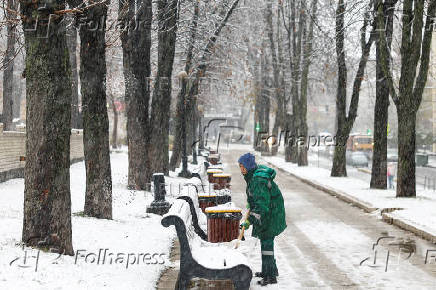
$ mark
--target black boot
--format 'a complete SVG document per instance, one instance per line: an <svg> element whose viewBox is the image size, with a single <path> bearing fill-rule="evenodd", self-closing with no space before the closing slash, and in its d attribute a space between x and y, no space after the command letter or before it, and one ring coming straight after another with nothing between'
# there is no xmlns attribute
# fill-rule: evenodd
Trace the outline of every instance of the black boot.
<svg viewBox="0 0 436 290"><path fill-rule="evenodd" d="M277 281L276 277L264 277L264 278L256 283L260 284L258 285L265 286L269 284L276 284L277 282Z"/></svg>
<svg viewBox="0 0 436 290"><path fill-rule="evenodd" d="M263 278L264 276L265 275L261 272L256 272L255 275L255 277L258 277Z"/></svg>

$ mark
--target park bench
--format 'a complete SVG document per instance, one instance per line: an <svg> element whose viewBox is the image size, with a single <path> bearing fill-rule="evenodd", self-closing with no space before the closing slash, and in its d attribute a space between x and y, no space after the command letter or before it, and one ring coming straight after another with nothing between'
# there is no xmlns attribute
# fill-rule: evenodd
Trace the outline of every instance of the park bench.
<svg viewBox="0 0 436 290"><path fill-rule="evenodd" d="M236 250L228 248L221 244L213 244L202 241L200 237L191 229L192 218L190 206L184 199L176 199L168 212L163 218L161 222L163 226L168 227L171 225L175 226L180 245L180 270L175 289L181 290L187 289L192 278L201 278L209 280L232 280L234 288L238 290L249 289L252 276L252 271L245 261L245 256Z"/></svg>
<svg viewBox="0 0 436 290"><path fill-rule="evenodd" d="M179 200L184 200L189 205L189 209L191 214L192 225L196 234L203 240L206 241L208 240L207 233L203 230L199 224L199 214L204 215L202 211L197 211L198 207L198 203L195 207L194 201L192 197L187 195L182 196L178 197Z"/></svg>

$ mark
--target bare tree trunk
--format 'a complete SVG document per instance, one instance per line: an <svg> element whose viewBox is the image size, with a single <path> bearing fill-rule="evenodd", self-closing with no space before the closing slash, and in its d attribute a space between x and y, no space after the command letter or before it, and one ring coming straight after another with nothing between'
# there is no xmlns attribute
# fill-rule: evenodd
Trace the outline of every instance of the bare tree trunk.
<svg viewBox="0 0 436 290"><path fill-rule="evenodd" d="M376 53L376 57L377 61L376 66L376 99L374 111L374 144L370 188L383 189L387 189L387 129L388 117L389 95L389 85L382 68L381 57L381 49L386 49L381 45L380 40L377 40ZM393 20L394 8L397 0L389 0L379 4L379 5L383 5L383 21L378 23L383 23L383 27L378 27L378 29L386 29L386 34L388 45L388 49L390 52L393 30ZM388 58L388 67L390 62ZM388 50L384 53L388 54Z"/></svg>
<svg viewBox="0 0 436 290"><path fill-rule="evenodd" d="M71 16L67 16L69 22L67 25L67 44L69 52L69 57L71 69L72 92L71 115L71 128L79 128L79 95L78 86L79 78L77 68L77 59L76 55L77 45L77 29L75 25L75 18Z"/></svg>
<svg viewBox="0 0 436 290"><path fill-rule="evenodd" d="M346 167L346 142L348 138L356 117L359 99L360 90L366 65L372 44L376 36L374 32L375 28L375 24L373 24L368 42L366 40L367 28L369 20L369 12L365 13L365 17L363 25L361 29L361 49L362 53L354 81L350 105L347 117L346 110L347 86L347 68L345 58L345 49L344 45L345 37L344 17L345 11L345 5L343 0L339 0L336 12L336 48L338 68L338 81L336 101L336 113L337 127L336 136L338 143L335 150L331 172L331 176L342 177L347 176Z"/></svg>
<svg viewBox="0 0 436 290"><path fill-rule="evenodd" d="M21 119L21 103L24 86L21 74L17 74L20 76L16 77L15 77L14 81L16 89L14 93L13 112L13 117ZM22 65L20 62L20 67L15 70L22 71ZM17 64L18 63L14 64L17 65Z"/></svg>
<svg viewBox="0 0 436 290"><path fill-rule="evenodd" d="M237 6L240 0L235 0L232 5L229 9L221 22L217 25L215 30L213 34L209 39L202 51L202 54L199 59L199 63L193 70L192 68L193 73L188 75L195 76L184 84L182 82L182 87L178 97L179 102L185 99L188 103L192 101L194 96L198 93L198 89L200 81L200 78L205 76L207 70L209 57L213 52L212 50L222 30L227 23L228 20ZM181 124L176 125L176 130L181 133L176 132L176 136L182 136L187 133L181 132L182 127ZM182 108L181 104L178 104L178 110ZM178 141L175 137L175 142L181 142L182 138ZM187 90L182 97L183 90ZM180 119L178 122L187 122ZM176 164L176 159L172 161ZM185 131L187 128L185 123L185 125ZM191 148L191 144L189 144L189 148ZM181 149L183 145L179 145ZM189 73L188 71L185 72ZM176 158L177 156L173 157Z"/></svg>
<svg viewBox="0 0 436 290"><path fill-rule="evenodd" d="M266 53L265 48L261 56L261 86L259 100L259 117L260 129L257 144L262 152L269 152L269 146L265 138L269 136L269 128L270 98L270 94L269 92L270 88L268 70L268 58ZM263 46L266 47L266 45Z"/></svg>
<svg viewBox="0 0 436 290"><path fill-rule="evenodd" d="M184 110L184 96L186 92L186 85L182 84L182 87L182 88L177 97L177 104L175 120L175 134L173 143L173 147L172 154L170 159L169 168L170 171L174 171L179 164L181 159L182 143L182 126ZM181 81L185 83L188 81L186 80Z"/></svg>
<svg viewBox="0 0 436 290"><path fill-rule="evenodd" d="M416 138L416 111L410 109L407 105L405 108L398 109L398 153L401 158L398 163L397 178L397 195L403 197L416 197L416 167L415 160Z"/></svg>
<svg viewBox="0 0 436 290"><path fill-rule="evenodd" d="M293 145L290 143L293 142L292 137L290 133L293 132L294 124L294 116L290 114L286 114L286 118L285 137L285 161L288 162L292 162L293 160L293 153L292 149Z"/></svg>
<svg viewBox="0 0 436 290"><path fill-rule="evenodd" d="M23 24L25 40L26 58L27 113L26 128L26 151L24 205L22 240L26 245L44 249L50 249L63 254L73 255L71 218L70 171L70 154L71 88L69 60L66 41L64 15L59 15L55 18L49 17L51 10L62 10L65 6L65 1L57 0L43 6L42 1L32 2L21 2L21 13L24 17ZM39 26L34 30L35 21L48 21L51 18L49 31L45 26ZM44 6L46 9L37 9Z"/></svg>
<svg viewBox="0 0 436 290"><path fill-rule="evenodd" d="M112 186L109 141L109 125L107 108L106 87L105 35L105 22L100 19L106 19L107 13L107 2L88 8L85 13L87 20L102 24L104 26L92 31L89 27L81 25L79 33L81 42L80 52L81 64L80 72L82 103L83 125L84 133L83 137L86 172L86 189L84 213L87 215L99 218L112 219Z"/></svg>
<svg viewBox="0 0 436 290"><path fill-rule="evenodd" d="M401 53L401 74L399 82L399 89L397 94L393 81L388 62L386 35L384 30L379 30L379 35L381 44L385 49L381 50L382 55L381 60L384 73L389 85L391 95L397 109L398 121L398 149L399 153L396 197L416 197L415 159L416 115L418 111L427 79L430 59L431 44L434 22L436 11L436 1L430 1L427 6L422 1L404 0L403 5ZM378 22L383 21L383 6L378 4ZM428 7L426 13L424 14L425 7ZM424 16L426 19L424 27ZM384 25L380 22L379 26Z"/></svg>
<svg viewBox="0 0 436 290"><path fill-rule="evenodd" d="M114 99L112 99L113 117L114 118L113 122L112 141L112 148L117 149L118 147L118 141L117 143L118 135L118 121L119 113L116 108L115 104Z"/></svg>
<svg viewBox="0 0 436 290"><path fill-rule="evenodd" d="M254 150L258 151L257 143L258 137L258 133L256 127L259 122L260 110L259 102L260 94L260 78L261 80L260 71L260 57L258 57L257 52L258 50L253 48L248 38L247 37L246 42L248 49L248 57L249 69L251 73L254 77L254 80L252 88L252 93L254 96L254 115L253 137L252 144Z"/></svg>
<svg viewBox="0 0 436 290"><path fill-rule="evenodd" d="M292 137L297 138L300 136L300 124L301 120L300 115L299 86L301 77L300 68L303 35L303 31L305 31L306 19L305 1L300 1L298 8L294 3L298 1L291 1L291 28L288 29L288 36L291 35L291 29L292 31L292 42L290 36L289 37L289 48L291 56L291 62L290 66L291 70L291 79L292 77L291 86L292 104L293 126L291 133ZM298 163L298 144L293 144L290 148L290 161L294 163ZM298 28L297 30L297 21L296 17L297 11L299 11Z"/></svg>
<svg viewBox="0 0 436 290"><path fill-rule="evenodd" d="M152 173L160 172L168 175L169 171L168 141L171 96L171 90L172 72L175 52L176 34L177 30L178 0L158 0L158 21L159 29L158 33L159 37L158 50L158 69L154 87L152 103L152 110L150 122L151 135L149 155L150 165L150 170L148 170L147 180L150 180Z"/></svg>
<svg viewBox="0 0 436 290"><path fill-rule="evenodd" d="M5 56L3 60L3 69L4 67L3 76L3 120L2 120L5 131L13 130L13 108L14 98L13 83L14 63L15 53L16 31L16 25L14 22L17 14L14 13L18 6L18 0L7 0L7 6L8 10L6 11L7 29L7 44Z"/></svg>
<svg viewBox="0 0 436 290"><path fill-rule="evenodd" d="M267 5L265 16L266 22L266 28L270 46L272 60L273 74L273 86L274 96L276 101L277 107L276 115L273 127L272 134L272 138L277 138L280 124L281 120L282 108L281 109L282 103L281 97L282 93L280 89L280 66L277 55L274 36L273 21L272 1L268 0L266 5ZM277 155L277 145L273 144L271 151L272 155ZM277 39L280 32L278 25L277 30ZM278 41L276 45L281 45Z"/></svg>
<svg viewBox="0 0 436 290"><path fill-rule="evenodd" d="M198 92L194 95L190 96L189 100L187 100L186 117L186 121L187 141L186 148L187 156L193 155L193 145L195 138L194 126L195 120L195 113L197 104L197 100L196 100Z"/></svg>
<svg viewBox="0 0 436 290"><path fill-rule="evenodd" d="M338 68L338 77L336 101L336 120L337 126L336 137L339 141L334 151L333 164L331 172L331 176L336 176L340 177L347 176L346 165L346 146L341 146L348 138L345 128L347 123L346 116L347 80L347 68L345 58L345 49L344 45L345 39L344 17L346 4L345 5L343 0L339 0L336 12L336 48Z"/></svg>
<svg viewBox="0 0 436 290"><path fill-rule="evenodd" d="M306 142L309 142L308 137L307 114L307 100L308 82L309 70L311 62L312 46L313 36L314 22L316 21L317 5L318 0L313 0L311 10L311 14L307 37L304 38L302 68L301 78L300 95L299 106L300 110L299 114L300 120L300 135L305 137ZM308 154L308 143L300 147L298 159L298 166L308 166L308 160L307 156Z"/></svg>
<svg viewBox="0 0 436 290"><path fill-rule="evenodd" d="M180 163L182 146L182 124L183 120L182 115L184 111L184 101L186 93L188 89L188 85L189 79L183 78L180 80L181 84L181 88L177 100L178 100L175 119L175 134L174 138L172 155L170 160L169 167L171 171L174 171L178 164ZM192 66L192 62L194 46L196 38L198 19L199 12L198 1L194 1L194 12L191 24L190 31L190 39L189 46L187 50L187 56L185 64L185 71L187 75L190 75L190 71Z"/></svg>
<svg viewBox="0 0 436 290"><path fill-rule="evenodd" d="M136 189L147 189L147 184L148 180L147 173L149 163L147 149L146 145L150 137L150 133L148 121L149 117L150 85L151 64L150 61L151 37L152 5L152 0L145 0L137 1L135 6L135 1L130 1L120 0L119 5L119 20L126 25L121 33L121 39L123 51L123 70L125 82L125 98L127 106L127 129L128 153L129 166L128 173L128 187ZM140 29L135 28L138 23L143 23Z"/></svg>

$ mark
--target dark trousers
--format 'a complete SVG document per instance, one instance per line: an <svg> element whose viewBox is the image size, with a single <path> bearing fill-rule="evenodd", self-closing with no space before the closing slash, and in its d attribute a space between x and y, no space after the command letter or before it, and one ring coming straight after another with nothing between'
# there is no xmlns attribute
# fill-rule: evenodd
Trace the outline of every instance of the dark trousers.
<svg viewBox="0 0 436 290"><path fill-rule="evenodd" d="M261 244L262 266L262 273L266 276L270 277L274 277L278 276L278 270L276 265L276 261L274 257L274 238L270 238L272 239L265 239L261 240Z"/></svg>

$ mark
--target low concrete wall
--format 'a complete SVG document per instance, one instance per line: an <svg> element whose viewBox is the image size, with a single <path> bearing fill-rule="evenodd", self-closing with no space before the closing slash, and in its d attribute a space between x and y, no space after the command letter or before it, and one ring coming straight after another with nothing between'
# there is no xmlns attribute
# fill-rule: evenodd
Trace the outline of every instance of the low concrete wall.
<svg viewBox="0 0 436 290"><path fill-rule="evenodd" d="M26 140L25 126L18 126L16 131L3 131L3 124L0 122L0 182L3 182L9 179L16 178L20 178L24 177L24 171L25 161L21 161L19 157L24 157L26 154L25 144ZM84 157L83 146L83 134L82 130L73 129L71 133L70 146L70 157L72 162L82 161Z"/></svg>

